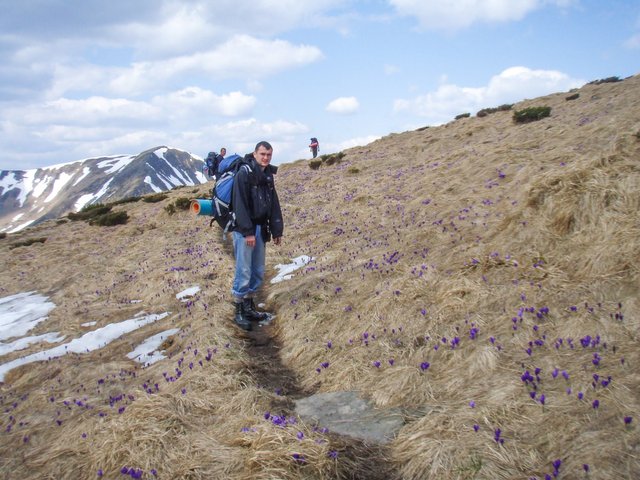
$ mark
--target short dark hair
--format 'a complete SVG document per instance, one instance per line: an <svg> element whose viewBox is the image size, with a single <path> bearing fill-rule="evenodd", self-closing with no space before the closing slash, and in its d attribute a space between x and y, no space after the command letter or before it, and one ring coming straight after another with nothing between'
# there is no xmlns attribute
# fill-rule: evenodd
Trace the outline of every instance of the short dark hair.
<svg viewBox="0 0 640 480"><path fill-rule="evenodd" d="M269 142L265 141L261 141L256 144L254 151L255 153L261 146L263 147L267 150L273 150L273 148Z"/></svg>

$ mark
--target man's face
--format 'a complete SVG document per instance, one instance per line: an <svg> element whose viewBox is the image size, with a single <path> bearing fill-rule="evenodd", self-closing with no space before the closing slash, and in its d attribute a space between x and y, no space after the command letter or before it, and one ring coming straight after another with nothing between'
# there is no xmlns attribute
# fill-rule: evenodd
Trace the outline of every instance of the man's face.
<svg viewBox="0 0 640 480"><path fill-rule="evenodd" d="M272 149L268 150L263 146L261 146L252 154L260 167L265 168L270 164L272 156L273 151Z"/></svg>
<svg viewBox="0 0 640 480"><path fill-rule="evenodd" d="M222 148L220 152L222 156L223 154L223 157L226 153L226 149L224 148Z"/></svg>

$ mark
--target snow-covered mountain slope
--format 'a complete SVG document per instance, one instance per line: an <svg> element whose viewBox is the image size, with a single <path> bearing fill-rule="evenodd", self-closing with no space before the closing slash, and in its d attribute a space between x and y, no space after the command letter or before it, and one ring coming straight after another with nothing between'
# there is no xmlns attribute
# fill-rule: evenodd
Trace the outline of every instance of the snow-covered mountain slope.
<svg viewBox="0 0 640 480"><path fill-rule="evenodd" d="M202 184L208 180L202 173L203 159L184 151L162 146L145 151L137 155L123 155L93 158L31 170L0 170L0 231L14 232L47 219L60 217L70 212L74 212L91 203L105 203L128 197L169 190L177 186Z"/></svg>

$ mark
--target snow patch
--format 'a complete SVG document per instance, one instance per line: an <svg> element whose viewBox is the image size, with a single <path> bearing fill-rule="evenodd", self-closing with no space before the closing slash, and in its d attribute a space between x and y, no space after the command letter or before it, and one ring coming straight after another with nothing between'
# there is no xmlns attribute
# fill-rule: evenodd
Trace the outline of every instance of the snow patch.
<svg viewBox="0 0 640 480"><path fill-rule="evenodd" d="M292 273L307 264L314 259L309 256L303 255L293 259L293 263L284 265L282 264L275 265L275 269L280 271L271 281L271 283L277 283L286 280L290 279L293 277Z"/></svg>

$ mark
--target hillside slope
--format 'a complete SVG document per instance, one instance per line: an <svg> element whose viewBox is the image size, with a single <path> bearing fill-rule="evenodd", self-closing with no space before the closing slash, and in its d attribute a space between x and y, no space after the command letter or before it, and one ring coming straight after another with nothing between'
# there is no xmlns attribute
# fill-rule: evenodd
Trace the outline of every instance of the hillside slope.
<svg viewBox="0 0 640 480"><path fill-rule="evenodd" d="M2 297L32 290L48 296L57 307L30 334L57 331L75 339L89 330L147 313L170 313L167 317L91 352L70 354L8 371L0 388L3 407L0 474L5 478L127 478L307 478L500 479L523 478L637 478L640 474L640 383L638 343L640 231L640 76L619 82L585 85L573 101L566 92L520 102L512 110L533 106L551 106L551 117L527 124L515 124L509 111L456 120L440 127L389 135L369 145L347 150L341 161L312 170L306 160L281 166L276 179L286 223L284 245L267 247L269 273L303 254L314 258L288 281L265 285L264 300L279 316L266 333L273 337L272 374L256 355L255 340L233 327L229 290L233 263L229 248L205 219L181 211L170 216L165 207L179 198L204 195L208 186L173 190L164 202L118 205L130 214L129 224L109 228L52 220L0 240L0 256L4 269L0 290ZM364 445L293 419L287 396L354 390L381 408L402 407L407 412L404 426L388 446ZM144 368L125 357L143 339L172 327L181 329L163 344L168 358ZM0 357L0 364L49 347L35 344ZM193 285L202 289L185 303L175 296ZM44 240L28 246L15 246L29 238Z"/></svg>

